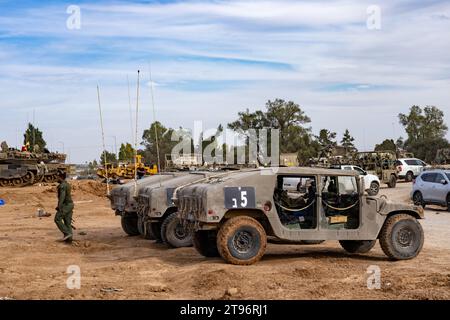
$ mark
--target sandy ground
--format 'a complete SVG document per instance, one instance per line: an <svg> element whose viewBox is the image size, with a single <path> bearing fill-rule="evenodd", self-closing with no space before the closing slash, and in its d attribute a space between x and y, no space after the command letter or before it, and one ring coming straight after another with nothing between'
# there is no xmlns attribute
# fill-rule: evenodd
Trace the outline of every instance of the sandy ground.
<svg viewBox="0 0 450 320"><path fill-rule="evenodd" d="M75 241L71 246L55 241L61 237L52 219L56 202L55 185L29 187L18 189L0 189L0 199L6 200L6 205L0 207L0 298L25 299L223 299L231 298L225 292L231 288L236 288L233 299L450 299L450 213L436 206L426 210L426 219L422 221L425 232L425 245L418 258L408 261L392 262L387 260L378 245L368 254L351 256L343 251L337 242L328 241L320 245L269 245L266 254L260 262L251 266L236 266L225 264L220 258L208 259L198 255L194 248L167 249L164 245L125 235L120 226L120 221L110 209L107 199L101 196L103 186L91 181L72 182L76 204L74 215L76 228ZM407 201L411 184L399 183L396 189L382 189L381 193L399 201ZM81 273L81 288L69 290L65 284L69 276L66 269L71 265L79 265ZM374 265L381 269L381 289L367 289L367 268ZM52 213L52 218L38 218L35 211L40 207Z"/></svg>

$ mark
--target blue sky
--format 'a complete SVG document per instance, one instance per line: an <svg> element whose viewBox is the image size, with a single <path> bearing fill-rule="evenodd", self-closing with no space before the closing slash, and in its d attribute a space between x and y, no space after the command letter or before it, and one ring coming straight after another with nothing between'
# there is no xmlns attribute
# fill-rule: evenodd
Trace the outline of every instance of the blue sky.
<svg viewBox="0 0 450 320"><path fill-rule="evenodd" d="M0 114L1 120L0 139L15 145L21 141L20 135L34 114L35 124L43 129L50 148L62 150L62 140L72 162L81 162L96 158L101 151L101 139L97 109L96 84L100 85L105 118L106 144L111 150L116 135L118 143L131 140L127 86L127 75L130 79L133 107L135 103L136 70L142 70L141 108L139 130L146 128L153 121L149 85L149 61L152 65L157 119L168 126L192 128L195 120L203 120L205 129L233 121L240 110L262 108L267 100L279 97L297 102L312 120L311 126L316 133L323 127L338 132L339 139L346 128L353 134L360 149L369 149L382 140L405 135L395 116L400 112L406 112L411 105L436 105L445 111L447 124L450 117L450 4L446 1L289 1L38 1L0 1ZM66 26L68 5L78 5L81 10L81 29L69 30ZM381 8L381 30L368 30L366 23L368 18L367 9L371 4Z"/></svg>

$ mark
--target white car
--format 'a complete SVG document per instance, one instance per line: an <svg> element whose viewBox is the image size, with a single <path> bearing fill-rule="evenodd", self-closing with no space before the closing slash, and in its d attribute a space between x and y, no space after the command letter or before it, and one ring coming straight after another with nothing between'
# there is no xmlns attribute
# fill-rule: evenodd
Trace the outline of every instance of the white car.
<svg viewBox="0 0 450 320"><path fill-rule="evenodd" d="M424 167L429 166L425 162L419 159L415 158L401 158L397 160L396 165L398 173L398 175L400 179L404 179L408 182L410 182L421 173Z"/></svg>
<svg viewBox="0 0 450 320"><path fill-rule="evenodd" d="M380 186L380 181L378 177L378 176L369 173L357 166L351 165L341 165L340 168L342 170L352 170L356 171L361 175L364 177L364 181L365 189L369 195L373 196L378 194Z"/></svg>

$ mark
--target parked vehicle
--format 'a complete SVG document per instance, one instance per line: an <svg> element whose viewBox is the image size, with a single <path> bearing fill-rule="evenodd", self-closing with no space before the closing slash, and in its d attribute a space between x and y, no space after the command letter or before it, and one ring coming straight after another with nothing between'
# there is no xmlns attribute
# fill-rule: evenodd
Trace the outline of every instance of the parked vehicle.
<svg viewBox="0 0 450 320"><path fill-rule="evenodd" d="M303 244L302 241L337 240L348 253L366 253L372 249L378 239L384 253L392 260L412 259L418 255L422 248L424 240L423 230L418 220L423 218L423 207L392 202L382 197L372 197L364 194L363 180L353 171L336 170L312 168L279 167L274 174L273 168L265 168L231 173L219 179L213 179L175 189L173 201L178 208L180 219L191 222L194 227L193 244L197 251L204 256L208 257L220 255L228 263L243 265L253 264L263 256L268 242L275 242L279 244ZM292 190L293 184L297 185L296 190Z"/></svg>
<svg viewBox="0 0 450 320"><path fill-rule="evenodd" d="M414 181L411 193L411 197L415 205L420 205L424 207L428 204L433 204L447 207L448 211L450 211L450 170L431 170L422 172Z"/></svg>
<svg viewBox="0 0 450 320"><path fill-rule="evenodd" d="M380 181L377 175L371 174L359 167L354 165L339 165L335 166L330 167L334 169L334 168L344 170L351 170L355 171L364 178L364 186L365 190L369 195L374 196L378 194L380 186Z"/></svg>
<svg viewBox="0 0 450 320"><path fill-rule="evenodd" d="M421 173L424 167L429 166L425 162L419 159L415 158L399 158L396 162L397 172L398 170L398 176L400 179L404 179L408 182L410 182Z"/></svg>

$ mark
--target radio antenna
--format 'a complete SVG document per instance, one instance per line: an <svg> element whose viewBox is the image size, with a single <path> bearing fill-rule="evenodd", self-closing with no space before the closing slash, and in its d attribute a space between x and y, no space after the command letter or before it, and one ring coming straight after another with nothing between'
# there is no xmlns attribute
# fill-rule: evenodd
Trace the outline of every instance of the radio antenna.
<svg viewBox="0 0 450 320"><path fill-rule="evenodd" d="M151 64L149 61L149 68L150 86L151 96L152 108L153 118L155 126L155 138L157 157L157 170L158 174L160 174L161 166L160 160L159 143L157 125L156 119L156 115L154 99L154 95L153 84L151 68ZM162 183L161 180L161 175L159 181L160 183L160 187Z"/></svg>
<svg viewBox="0 0 450 320"><path fill-rule="evenodd" d="M130 141L134 141L133 125L132 112L131 100L130 89L130 84L128 74L127 76L128 94L129 113L130 117L130 121L131 137L132 140Z"/></svg>
<svg viewBox="0 0 450 320"><path fill-rule="evenodd" d="M135 148L134 153L134 162L135 166L134 167L135 171L134 178L135 189L134 190L134 195L136 198L137 194L137 146L138 126L138 121L139 103L139 99L140 79L140 70L138 70L137 73L137 93L136 104L135 129L134 144Z"/></svg>
<svg viewBox="0 0 450 320"><path fill-rule="evenodd" d="M104 164L105 171L106 183L107 194L108 196L110 195L109 182L108 176L107 159L106 148L105 143L105 139L103 123L103 119L101 106L100 97L100 92L98 84L97 86L98 106L99 106L100 120L101 127L102 141L103 148Z"/></svg>

